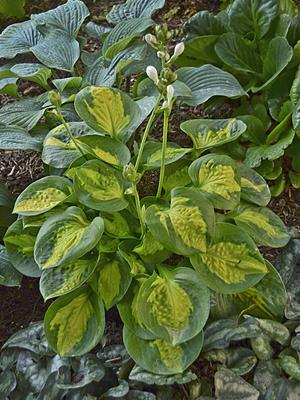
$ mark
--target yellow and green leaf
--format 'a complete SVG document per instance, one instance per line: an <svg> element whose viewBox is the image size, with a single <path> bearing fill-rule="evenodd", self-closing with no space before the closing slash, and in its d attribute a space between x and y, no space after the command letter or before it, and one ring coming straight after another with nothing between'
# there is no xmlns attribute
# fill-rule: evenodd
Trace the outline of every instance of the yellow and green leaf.
<svg viewBox="0 0 300 400"><path fill-rule="evenodd" d="M263 177L259 173L243 164L239 164L238 168L241 178L241 198L246 201L253 203L259 206L266 206L271 199L271 195L269 187L267 183Z"/></svg>

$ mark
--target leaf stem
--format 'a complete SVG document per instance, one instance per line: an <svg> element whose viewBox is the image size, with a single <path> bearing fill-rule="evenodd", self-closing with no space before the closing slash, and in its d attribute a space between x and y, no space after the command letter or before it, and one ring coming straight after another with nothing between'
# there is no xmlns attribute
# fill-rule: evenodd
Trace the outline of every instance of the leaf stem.
<svg viewBox="0 0 300 400"><path fill-rule="evenodd" d="M86 158L85 154L81 148L76 141L72 133L68 124L65 120L60 110L61 109L57 109L60 119L66 130L68 134L68 135L76 148L82 155L85 159Z"/></svg>
<svg viewBox="0 0 300 400"><path fill-rule="evenodd" d="M139 194L137 189L137 185L135 184L132 185L133 192L135 199L136 208L139 220L140 220L141 230L141 234L143 237L144 231L144 222L142 214L142 210L140 200Z"/></svg>
<svg viewBox="0 0 300 400"><path fill-rule="evenodd" d="M172 112L168 109L167 108L164 112L163 133L162 153L161 160L160 175L158 188L156 197L158 198L161 197L165 173L165 162L167 145L168 135L168 129L170 112Z"/></svg>

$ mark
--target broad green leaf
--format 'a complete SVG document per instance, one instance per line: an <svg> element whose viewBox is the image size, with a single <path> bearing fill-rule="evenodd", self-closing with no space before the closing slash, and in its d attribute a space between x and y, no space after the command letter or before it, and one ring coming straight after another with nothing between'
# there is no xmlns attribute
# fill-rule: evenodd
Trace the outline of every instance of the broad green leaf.
<svg viewBox="0 0 300 400"><path fill-rule="evenodd" d="M135 18L123 21L118 24L109 32L103 45L102 52L107 60L113 58L124 49L125 49L132 40L140 35L154 24L154 22L151 18L147 17L140 18Z"/></svg>
<svg viewBox="0 0 300 400"><path fill-rule="evenodd" d="M47 164L57 168L65 168L69 167L72 162L81 157L81 154L78 149L75 145L73 141L71 141L68 133L63 125L59 125L50 131L46 137L44 141L43 147L42 160ZM93 129L89 127L83 122L72 122L68 124L68 125L71 132L74 138L78 139L85 135L93 135L97 133Z"/></svg>
<svg viewBox="0 0 300 400"><path fill-rule="evenodd" d="M233 398L237 400L258 400L260 394L256 389L245 380L237 375L229 369L223 367L217 371L214 378L215 380L215 386L216 398L219 400L228 400Z"/></svg>
<svg viewBox="0 0 300 400"><path fill-rule="evenodd" d="M253 74L259 74L262 70L262 61L255 48L247 41L243 37L231 32L223 34L216 44L215 49L218 56L222 61L230 67L242 72Z"/></svg>
<svg viewBox="0 0 300 400"><path fill-rule="evenodd" d="M176 60L176 65L184 67L184 66L191 67L199 67L203 65L208 63L216 65L220 65L220 60L217 55L215 51L215 45L220 37L216 35L207 35L193 38L185 43L185 49L183 54Z"/></svg>
<svg viewBox="0 0 300 400"><path fill-rule="evenodd" d="M1 18L5 17L9 17L13 16L22 17L25 15L24 4L25 6L25 0L1 0L0 5L0 12Z"/></svg>
<svg viewBox="0 0 300 400"><path fill-rule="evenodd" d="M19 126L13 125L10 126L0 125L0 149L5 150L32 150L38 152L40 152L42 148L42 141L38 138L36 138L28 133L27 129L25 129ZM0 112L1 115L1 109Z"/></svg>
<svg viewBox="0 0 300 400"><path fill-rule="evenodd" d="M115 65L106 61L103 57L99 57L89 67L84 77L83 82L88 84L100 87L103 86L111 87L115 83L116 77L116 72Z"/></svg>
<svg viewBox="0 0 300 400"><path fill-rule="evenodd" d="M133 248L133 252L139 255L142 260L146 263L151 264L155 264L160 263L166 260L170 256L170 252L166 250L164 246L157 240L156 240L149 230L144 235L142 239L140 244Z"/></svg>
<svg viewBox="0 0 300 400"><path fill-rule="evenodd" d="M17 271L21 273L26 276L33 277L39 277L41 273L34 259L34 246L36 239L38 229L34 228L24 228L21 218L10 226L7 231L4 238L4 243L9 256L11 262Z"/></svg>
<svg viewBox="0 0 300 400"><path fill-rule="evenodd" d="M22 215L32 216L41 214L50 210L60 204L68 200L72 194L73 191L71 182L66 178L57 176L55 177L48 176L37 181L28 186L17 198L13 212Z"/></svg>
<svg viewBox="0 0 300 400"><path fill-rule="evenodd" d="M138 105L125 94L119 91L105 87L93 87L88 87L79 92L75 100L75 108L80 117L90 126L97 131L122 141L127 141L135 128L136 120L139 118L140 112Z"/></svg>
<svg viewBox="0 0 300 400"><path fill-rule="evenodd" d="M31 18L38 27L38 28L44 35L51 31L57 30L58 32L63 31L67 33L71 37L75 37L85 19L89 14L88 8L86 6L81 0L68 0L66 3L51 10L38 14L33 14Z"/></svg>
<svg viewBox="0 0 300 400"><path fill-rule="evenodd" d="M78 76L74 76L72 77L64 78L60 79L56 79L52 80L53 85L57 88L60 93L62 93L67 89L78 89L81 87L82 81L82 77Z"/></svg>
<svg viewBox="0 0 300 400"><path fill-rule="evenodd" d="M115 5L113 7L106 17L108 21L113 24L117 24L122 21L136 18L147 17L151 17L153 13L160 9L164 7L165 0L127 0L126 2L121 4Z"/></svg>
<svg viewBox="0 0 300 400"><path fill-rule="evenodd" d="M139 244L139 240L122 240L122 242L120 243L118 248L121 256L125 259L128 264L130 265L131 271L130 271L133 276L138 276L146 272L146 268L145 264L142 259L142 258L135 254L134 255L134 251Z"/></svg>
<svg viewBox="0 0 300 400"><path fill-rule="evenodd" d="M125 184L121 173L112 167L98 160L91 160L93 161L88 161L81 166L75 169L74 184L75 191L80 202L88 207L102 211L112 212L119 211L127 207L127 202L124 196Z"/></svg>
<svg viewBox="0 0 300 400"><path fill-rule="evenodd" d="M229 119L215 119L217 120L209 119L200 119L188 120L182 123L180 127L191 139L193 142L194 148L204 150L230 142L235 140L246 131L247 127L243 122L233 118Z"/></svg>
<svg viewBox="0 0 300 400"><path fill-rule="evenodd" d="M254 170L244 165L245 164L240 164L238 167L241 178L241 199L242 199L248 202L253 203L260 206L265 206L269 203L271 199L271 195L269 187L266 181Z"/></svg>
<svg viewBox="0 0 300 400"><path fill-rule="evenodd" d="M50 268L43 271L40 280L40 291L45 301L51 298L62 296L80 287L90 278L96 267L98 260L97 254L88 254L83 257L66 263L56 268Z"/></svg>
<svg viewBox="0 0 300 400"><path fill-rule="evenodd" d="M256 38L258 40L262 39L270 29L272 22L276 17L278 12L278 7L279 5L277 0L265 0L263 3L259 0L236 0L229 9L229 21L230 27L233 31L249 38L250 39Z"/></svg>
<svg viewBox="0 0 300 400"><path fill-rule="evenodd" d="M118 238L130 238L134 237L133 228L134 223L130 214L127 214L115 212L113 213L103 213L101 214L104 220L105 232L110 236Z"/></svg>
<svg viewBox="0 0 300 400"><path fill-rule="evenodd" d="M120 167L127 165L130 161L131 155L128 147L116 140L106 136L103 137L99 135L93 134L95 135L85 135L76 139L76 141L82 149L85 152L109 164Z"/></svg>
<svg viewBox="0 0 300 400"><path fill-rule="evenodd" d="M261 280L268 270L263 259L254 243L246 233L238 227L225 223L218 223L216 227L216 231L212 241L208 246L206 253L200 253L192 256L190 259L194 267L209 287L218 292L225 293L231 293L240 292L253 286Z"/></svg>
<svg viewBox="0 0 300 400"><path fill-rule="evenodd" d="M146 223L152 235L156 238L169 250L181 255L191 255L201 251L205 252L207 245L207 238L213 234L214 226L214 211L211 204L202 194L197 192L191 188L174 188L171 193L171 201L170 208L160 205L153 205L146 209Z"/></svg>
<svg viewBox="0 0 300 400"><path fill-rule="evenodd" d="M203 342L203 334L202 332L191 340L180 345L173 346L164 340L162 339L148 340L144 340L136 336L134 332L129 329L125 325L123 333L123 339L126 347L130 355L137 364L148 371L160 375L170 375L183 373L184 370L187 369L198 356L201 350Z"/></svg>
<svg viewBox="0 0 300 400"><path fill-rule="evenodd" d="M15 125L25 129L30 130L36 126L39 121L43 116L47 108L48 108L46 104L48 98L47 94L43 94L34 98L24 99L20 100L12 104L8 104L4 106L0 109L0 119L2 124L9 125ZM22 149L26 148L25 144Z"/></svg>
<svg viewBox="0 0 300 400"><path fill-rule="evenodd" d="M20 287L22 278L22 276L14 267L11 263L7 252L4 246L0 244L0 285L11 287L16 287L14 286Z"/></svg>
<svg viewBox="0 0 300 400"><path fill-rule="evenodd" d="M263 63L263 72L261 78L264 82L262 86L251 88L254 93L261 91L271 84L286 67L292 59L293 55L293 50L286 39L282 37L277 37L272 39L270 43L265 57Z"/></svg>
<svg viewBox="0 0 300 400"><path fill-rule="evenodd" d="M123 297L127 291L131 283L132 278L130 274L130 268L124 259L116 257L109 260L108 259L104 260L100 263L100 267L97 284L98 284L98 292L100 296L103 300L105 307L107 310L120 301Z"/></svg>
<svg viewBox="0 0 300 400"><path fill-rule="evenodd" d="M61 356L79 356L84 354L93 349L99 342L104 332L105 322L104 308L101 300L88 286L83 286L75 291L65 295L54 301L47 310L45 317L45 333L51 347Z"/></svg>
<svg viewBox="0 0 300 400"><path fill-rule="evenodd" d="M197 273L191 269L182 267L173 270L163 267L159 267L160 275L154 273L151 277L144 281L139 291L136 301L136 311L140 325L145 327L157 337L161 338L174 345L186 342L196 336L203 328L207 320L209 312L209 291L202 283Z"/></svg>
<svg viewBox="0 0 300 400"><path fill-rule="evenodd" d="M137 365L130 371L129 379L133 381L146 383L148 385L156 385L161 386L178 384L179 385L186 384L193 381L197 379L197 376L190 370L185 371L183 374L179 374L171 376L165 376L157 375L147 371Z"/></svg>
<svg viewBox="0 0 300 400"><path fill-rule="evenodd" d="M287 229L281 219L273 212L269 208L242 205L227 216L232 217L237 225L245 232L249 234L257 244L270 247L284 247L290 239Z"/></svg>
<svg viewBox="0 0 300 400"><path fill-rule="evenodd" d="M145 146L141 162L143 163L146 168L160 168L161 164L162 152L162 145L160 142L148 141ZM168 143L165 154L165 165L167 165L177 161L183 157L191 151L191 149L183 148L178 145L172 143Z"/></svg>
<svg viewBox="0 0 300 400"><path fill-rule="evenodd" d="M195 14L190 18L188 20L184 25L184 32L188 34L188 38L205 36L208 35L216 35L221 36L226 30L221 17L221 14L217 14L211 13L206 10L199 12Z"/></svg>
<svg viewBox="0 0 300 400"><path fill-rule="evenodd" d="M169 192L174 188L178 186L185 186L191 183L191 180L188 173L188 168L190 164L188 160L186 160L182 159L175 163L171 164L166 167L164 182L164 188L166 192Z"/></svg>
<svg viewBox="0 0 300 400"><path fill-rule="evenodd" d="M26 53L30 51L31 47L35 46L42 37L40 33L36 28L35 24L31 21L26 21L24 22L18 23L10 25L5 29L3 31L0 36L0 56L4 58L13 58L18 54Z"/></svg>
<svg viewBox="0 0 300 400"><path fill-rule="evenodd" d="M55 267L61 266L67 263L85 255L97 245L103 233L104 227L103 218L97 217L90 222L83 211L77 207L69 207L68 209L60 213L49 218L42 226L38 234L34 250L35 259L39 266L42 270Z"/></svg>
<svg viewBox="0 0 300 400"><path fill-rule="evenodd" d="M203 193L212 203L216 208L227 209L232 209L239 203L241 189L240 182L240 177L235 162L230 157L221 155L209 154L194 161L189 168L189 174L195 187Z"/></svg>
<svg viewBox="0 0 300 400"><path fill-rule="evenodd" d="M231 98L235 98L245 96L246 93L234 76L218 68L208 64L199 68L191 67L184 67L177 70L178 79L186 84L192 91L192 97L186 97L178 98L186 104L192 106L196 106L204 103L211 98L215 96L223 96Z"/></svg>
<svg viewBox="0 0 300 400"><path fill-rule="evenodd" d="M2 240L5 232L8 227L13 223L16 218L15 217L12 213L13 203L14 205L14 199L11 194L7 190L5 185L0 182L0 241Z"/></svg>
<svg viewBox="0 0 300 400"><path fill-rule="evenodd" d="M17 64L13 66L10 70L16 77L32 81L38 84L42 87L47 90L49 87L47 82L50 77L51 77L52 73L53 72L49 69L40 64L35 63L29 64L31 63L24 63L20 64Z"/></svg>
<svg viewBox="0 0 300 400"><path fill-rule="evenodd" d="M284 133L275 144L266 144L258 146L249 147L247 151L246 156L245 162L246 166L254 168L260 166L263 160L275 160L279 158L284 155L284 150L293 142L295 135L295 131L292 129L288 129Z"/></svg>

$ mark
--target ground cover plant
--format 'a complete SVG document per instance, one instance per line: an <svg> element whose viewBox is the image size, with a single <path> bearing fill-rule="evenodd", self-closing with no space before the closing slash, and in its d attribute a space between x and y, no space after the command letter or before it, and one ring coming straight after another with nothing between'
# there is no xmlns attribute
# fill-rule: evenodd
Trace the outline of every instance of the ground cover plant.
<svg viewBox="0 0 300 400"><path fill-rule="evenodd" d="M4 244L0 249L1 284L19 286L23 275L39 279L41 293L45 301L52 299L42 324L33 325L7 341L2 355L0 389L10 398L20 398L25 382L29 382L28 398L43 398L41 393L62 398L155 398L152 386L189 383L185 398L255 398L299 394L299 353L298 337L290 338L299 324L297 289L289 287L291 275L295 273L298 253L292 252L295 263L287 281L284 274L286 266L281 259L275 267L260 254L258 246L277 248L286 246L295 232L289 232L279 217L267 207L271 194L263 168L256 172L247 161L247 154L254 149L243 145L258 132L256 112L265 117L264 134L271 126L265 96L249 96L250 87L236 71L207 63L195 65L188 56L190 42L174 44L175 35L166 24L156 25L150 16L164 6L164 1L130 0L113 8L106 18L110 25L83 24L89 11L81 0L70 0L65 4L48 12L32 16L31 20L9 26L0 36L0 56L11 60L0 71L3 92L16 93L16 82L21 79L30 80L41 87L41 95L17 101L1 108L0 147L4 149L28 149L40 152L48 175L28 186L17 199L11 215L12 201L4 189L0 204L9 220L3 224ZM180 128L190 139L185 147L168 140L170 118L178 106L211 106L222 98L237 99L247 112L224 119L185 119ZM122 320L126 372L114 368L106 384L105 356L89 354L97 345L104 341L105 313L115 307ZM209 382L194 385L197 376L187 369L198 359L199 353L204 361L223 365L215 374L215 387ZM291 126L293 108L269 135L275 140L287 130L294 140L295 133ZM267 366L270 381L280 378L280 391L268 391L260 371ZM147 196L141 196L141 190L150 171L158 176L157 183ZM101 42L99 50L91 55L84 50L87 35L96 36ZM15 55L31 51L40 63L15 63ZM47 365L31 379L25 371L25 365ZM270 91L279 82L281 69L266 86ZM279 141L273 145L281 158L284 145ZM173 388L164 389L161 396L174 397ZM296 76L293 86L294 100L298 96ZM285 97L284 110L293 106ZM71 378L77 372L80 376L79 384ZM28 349L27 337L36 344ZM293 314L288 313L293 298ZM265 93L264 83L257 91ZM136 386L132 380L149 386ZM249 376L248 384L241 376ZM242 345L231 346L233 341Z"/></svg>

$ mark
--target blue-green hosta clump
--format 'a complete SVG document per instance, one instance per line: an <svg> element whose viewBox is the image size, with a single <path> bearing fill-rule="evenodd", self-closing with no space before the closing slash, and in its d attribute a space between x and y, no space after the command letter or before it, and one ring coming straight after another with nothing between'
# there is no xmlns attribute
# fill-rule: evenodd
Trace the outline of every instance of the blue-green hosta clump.
<svg viewBox="0 0 300 400"><path fill-rule="evenodd" d="M287 177L295 189L300 187L299 170L299 75L298 71L299 61L299 9L293 0L286 1L270 0L265 1L249 0L236 0L225 3L229 6L217 14L201 11L190 18L184 26L185 35L185 51L177 61L177 65L187 68L201 69L208 63L231 73L239 81L246 92L253 95L248 99L243 99L241 106L234 111L235 117L247 124L247 133L240 138L241 146L230 147L225 146L223 151L227 151L237 159L245 161L246 165L256 169L265 179L273 181L272 195L278 195L284 190ZM194 122L189 133L197 146L204 146L191 130L198 124ZM284 170L284 158L288 158L289 170Z"/></svg>
<svg viewBox="0 0 300 400"><path fill-rule="evenodd" d="M285 300L285 289L278 273L264 259L257 246L283 247L290 237L283 223L267 206L271 196L267 183L257 172L221 152L222 146L231 144L246 132L248 126L239 119L186 121L182 129L192 138L193 146L182 148L168 140L168 126L174 104L198 105L215 96L240 97L246 93L231 74L209 65L198 68L181 68L175 72L172 66L185 48L179 43L173 52L168 49L173 35L165 25L155 27L154 34L148 33L143 43L160 56L155 59L161 66L148 65L145 76L137 82L133 94L98 82L89 84L75 77L52 82L57 89L40 97L42 111L32 103L31 116L22 114L20 102L14 108L14 118L5 110L7 121L34 125L32 118L36 109L35 121L51 109L53 127L47 129L42 151L42 160L55 175L42 178L28 186L16 200L14 211L18 218L5 233L4 242L11 261L17 271L25 275L40 278L40 291L45 300L54 298L46 313L44 321L45 333L51 349L64 357L83 356L100 342L105 328L105 312L116 305L124 324L123 337L128 353L139 366L153 374L164 375L180 374L188 368L200 354L204 340L203 330L209 317L211 300L225 295L238 314L251 314L251 304L254 303L253 315L265 311L270 319L282 317L283 311L275 306ZM144 12L149 15L163 3L130 0L112 10L110 17L115 26L105 37L102 49L102 63L120 55L137 38L137 26L147 29L152 25L144 20ZM33 17L30 26L37 26L37 47L46 45L51 25L51 36L61 24L64 9L59 9ZM160 172L156 191L143 198L139 194L145 173L150 170ZM162 143L150 137L160 115L163 119ZM67 13L66 17L85 14L83 3L70 0L64 7L79 7L76 12ZM80 23L72 20L63 25L74 40ZM274 286L280 295L280 301L274 294Z"/></svg>

